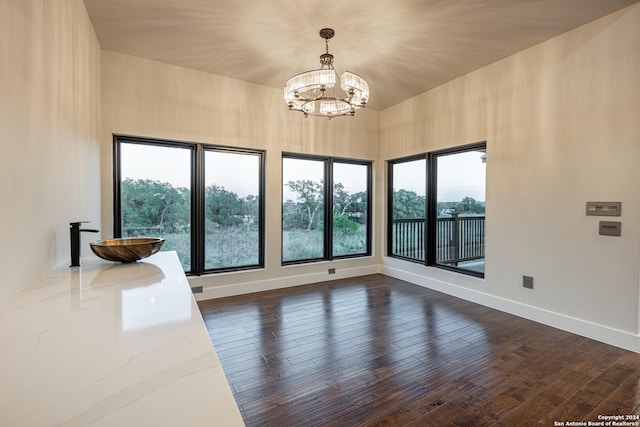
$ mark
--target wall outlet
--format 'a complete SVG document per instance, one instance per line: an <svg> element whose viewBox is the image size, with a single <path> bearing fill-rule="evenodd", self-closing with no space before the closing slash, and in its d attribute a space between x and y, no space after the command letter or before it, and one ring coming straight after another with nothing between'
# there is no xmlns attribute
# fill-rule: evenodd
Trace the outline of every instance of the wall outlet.
<svg viewBox="0 0 640 427"><path fill-rule="evenodd" d="M336 273L336 269L334 268L329 268L328 270L328 274L334 274Z"/></svg>
<svg viewBox="0 0 640 427"><path fill-rule="evenodd" d="M523 280L522 284L524 288L533 289L533 277L531 276L523 276Z"/></svg>
<svg viewBox="0 0 640 427"><path fill-rule="evenodd" d="M193 294L203 293L203 286L196 286L191 288Z"/></svg>

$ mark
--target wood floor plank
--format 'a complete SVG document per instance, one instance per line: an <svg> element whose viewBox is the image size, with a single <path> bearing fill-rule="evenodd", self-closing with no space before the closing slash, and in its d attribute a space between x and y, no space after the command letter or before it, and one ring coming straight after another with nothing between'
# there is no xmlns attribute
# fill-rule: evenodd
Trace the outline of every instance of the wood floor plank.
<svg viewBox="0 0 640 427"><path fill-rule="evenodd" d="M490 424L492 420L483 418L476 418L452 402L448 402L428 412L418 419L406 424L406 426L415 427L437 427L448 426L471 427Z"/></svg>
<svg viewBox="0 0 640 427"><path fill-rule="evenodd" d="M382 275L371 275L298 287L200 302L199 306L221 363L247 426L486 426L553 425L554 421L597 421L598 414L640 414L640 355Z"/></svg>

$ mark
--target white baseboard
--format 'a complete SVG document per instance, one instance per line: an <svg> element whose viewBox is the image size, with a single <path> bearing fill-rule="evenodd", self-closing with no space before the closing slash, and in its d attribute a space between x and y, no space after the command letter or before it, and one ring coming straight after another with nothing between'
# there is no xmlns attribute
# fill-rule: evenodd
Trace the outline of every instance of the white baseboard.
<svg viewBox="0 0 640 427"><path fill-rule="evenodd" d="M555 312L499 297L393 267L375 264L367 266L343 269L338 269L335 274L329 275L325 272L288 276L271 279L224 285L205 287L202 293L194 294L198 301L272 290L364 275L380 273L466 300L573 333L625 349L640 353L640 336Z"/></svg>
<svg viewBox="0 0 640 427"><path fill-rule="evenodd" d="M640 336L558 313L470 289L395 268L387 266L380 266L380 273L466 300L560 329L635 352L640 352Z"/></svg>
<svg viewBox="0 0 640 427"><path fill-rule="evenodd" d="M195 295L196 300L198 301L232 296L265 291L273 290L333 280L379 273L379 264L352 268L339 268L334 275L326 272L322 272L300 275L282 277L257 281L224 285L207 287L203 288L203 292Z"/></svg>

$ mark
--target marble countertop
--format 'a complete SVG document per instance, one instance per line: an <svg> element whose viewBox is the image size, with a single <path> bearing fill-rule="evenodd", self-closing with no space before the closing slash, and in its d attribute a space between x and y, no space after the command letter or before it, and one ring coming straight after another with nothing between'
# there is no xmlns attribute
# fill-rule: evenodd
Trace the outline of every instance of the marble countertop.
<svg viewBox="0 0 640 427"><path fill-rule="evenodd" d="M109 263L95 258L83 259L84 266L56 272L0 304L0 426L244 426L242 419L190 289L175 252L161 252L138 263L124 264Z"/></svg>

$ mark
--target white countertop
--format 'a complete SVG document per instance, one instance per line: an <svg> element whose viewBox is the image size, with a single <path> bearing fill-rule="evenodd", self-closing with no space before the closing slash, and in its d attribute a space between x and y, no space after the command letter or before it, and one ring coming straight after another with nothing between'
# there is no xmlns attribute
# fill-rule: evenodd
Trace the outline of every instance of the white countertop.
<svg viewBox="0 0 640 427"><path fill-rule="evenodd" d="M0 304L0 426L225 426L244 426L243 422L186 279L175 252L161 252L138 263L116 264L93 258L83 259L83 267L70 268L56 273Z"/></svg>

